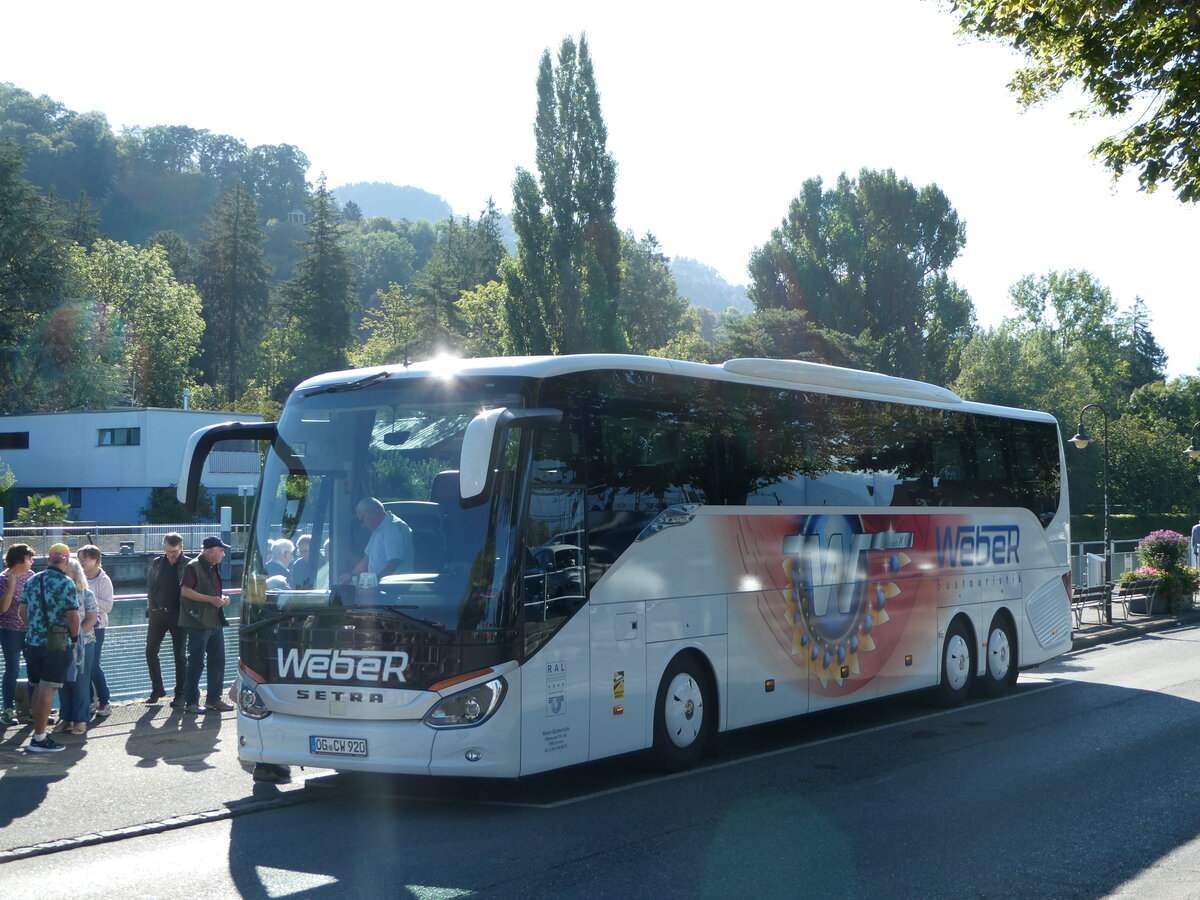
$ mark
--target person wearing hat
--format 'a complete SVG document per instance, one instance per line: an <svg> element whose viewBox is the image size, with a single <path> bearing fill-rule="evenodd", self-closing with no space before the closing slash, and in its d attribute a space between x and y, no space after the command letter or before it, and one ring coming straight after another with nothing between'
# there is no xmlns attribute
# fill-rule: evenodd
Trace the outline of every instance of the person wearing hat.
<svg viewBox="0 0 1200 900"><path fill-rule="evenodd" d="M190 713L230 711L234 708L222 699L225 659L223 628L229 624L222 610L229 602L223 591L219 566L229 548L219 537L211 536L203 540L200 555L186 565L181 579L179 625L186 630L187 656L185 675L185 710ZM201 705L199 691L200 677L207 668L207 692L205 704Z"/></svg>
<svg viewBox="0 0 1200 900"><path fill-rule="evenodd" d="M26 625L26 659L29 684L35 685L31 700L34 732L27 750L31 752L58 752L64 749L63 745L53 740L47 732L50 711L55 693L65 684L72 647L79 639L81 623L78 597L74 583L66 571L71 552L67 544L55 543L49 549L49 567L29 580L21 597L19 612L22 623Z"/></svg>

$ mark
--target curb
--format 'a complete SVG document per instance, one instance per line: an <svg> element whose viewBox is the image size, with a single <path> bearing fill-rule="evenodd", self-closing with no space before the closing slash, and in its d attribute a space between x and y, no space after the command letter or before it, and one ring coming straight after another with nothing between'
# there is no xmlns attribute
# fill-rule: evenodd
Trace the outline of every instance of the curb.
<svg viewBox="0 0 1200 900"><path fill-rule="evenodd" d="M1077 632L1073 638L1071 652L1077 651L1105 644L1109 644L1138 637L1142 635L1200 623L1200 609L1184 610L1177 615L1150 618L1135 623L1129 620L1097 628L1093 632L1081 634Z"/></svg>
<svg viewBox="0 0 1200 900"><path fill-rule="evenodd" d="M330 786L322 783L323 777L306 780L301 789L289 791L268 799L236 801L226 808L186 814L159 821L50 841L0 851L0 864L86 847L100 845L115 841L157 834L194 825L231 819L239 816L301 804L315 799L313 792L329 790Z"/></svg>

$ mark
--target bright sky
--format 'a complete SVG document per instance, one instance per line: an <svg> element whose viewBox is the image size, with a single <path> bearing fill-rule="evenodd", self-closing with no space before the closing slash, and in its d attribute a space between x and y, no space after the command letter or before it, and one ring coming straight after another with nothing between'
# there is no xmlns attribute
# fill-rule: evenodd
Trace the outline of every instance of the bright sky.
<svg viewBox="0 0 1200 900"><path fill-rule="evenodd" d="M331 186L364 180L408 184L439 194L460 214L477 214L489 195L508 211L515 167L533 168L533 124L539 56L567 36L587 32L613 154L618 163L617 212L620 228L656 234L667 254L693 257L719 270L730 282L745 283L748 254L767 239L805 179L819 175L831 186L840 172L891 168L918 186L936 182L967 224L967 246L951 273L976 303L980 325L994 325L1011 312L1007 288L1025 274L1077 268L1091 271L1126 309L1137 295L1149 306L1154 334L1170 355L1169 374L1196 374L1198 365L1196 249L1200 244L1200 207L1184 207L1165 189L1146 196L1132 182L1114 187L1088 150L1113 124L1070 121L1066 100L1023 114L1005 87L1018 61L1005 48L957 37L952 16L931 0L744 0L731 4L613 0L585 5L567 0L389 4L356 0L329 3L213 0L200 5L124 0L117 5L69 0L54 4L13 3L4 13L6 36L0 79L80 111L102 110L113 127L182 124L261 143L298 145Z"/></svg>

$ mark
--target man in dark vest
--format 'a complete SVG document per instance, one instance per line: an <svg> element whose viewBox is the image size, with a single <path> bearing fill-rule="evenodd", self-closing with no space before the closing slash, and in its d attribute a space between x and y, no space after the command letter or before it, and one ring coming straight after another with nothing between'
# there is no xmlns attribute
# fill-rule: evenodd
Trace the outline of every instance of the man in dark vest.
<svg viewBox="0 0 1200 900"><path fill-rule="evenodd" d="M174 531L163 538L163 555L152 560L147 575L147 614L146 657L152 688L147 704L154 704L166 696L159 655L164 636L170 633L174 662L174 696L170 706L181 709L185 704L185 673L186 667L185 632L179 625L180 583L184 567L189 561L183 553L184 538Z"/></svg>
<svg viewBox="0 0 1200 900"><path fill-rule="evenodd" d="M186 565L181 579L179 625L186 630L187 657L185 680L186 712L193 713L230 711L234 708L222 698L225 662L224 638L222 629L229 624L222 609L230 602L223 592L219 566L229 548L219 537L211 536L203 540L201 554ZM207 667L207 691L205 705L200 704L199 686L201 674Z"/></svg>

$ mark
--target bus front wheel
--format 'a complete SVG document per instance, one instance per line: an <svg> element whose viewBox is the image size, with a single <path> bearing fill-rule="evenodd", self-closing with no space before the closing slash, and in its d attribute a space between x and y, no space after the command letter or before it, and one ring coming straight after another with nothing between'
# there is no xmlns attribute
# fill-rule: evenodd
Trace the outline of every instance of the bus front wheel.
<svg viewBox="0 0 1200 900"><path fill-rule="evenodd" d="M943 706L951 707L959 705L965 701L971 688L974 669L974 657L969 632L961 619L955 619L948 628L943 645L941 665L941 674L937 697Z"/></svg>
<svg viewBox="0 0 1200 900"><path fill-rule="evenodd" d="M664 673L656 698L652 755L659 767L672 771L685 769L695 764L703 753L713 727L715 707L712 703L712 687L704 665L693 654L682 654L674 658Z"/></svg>

